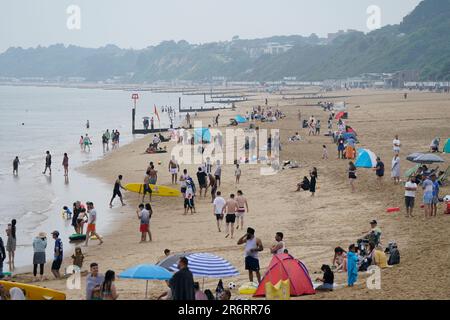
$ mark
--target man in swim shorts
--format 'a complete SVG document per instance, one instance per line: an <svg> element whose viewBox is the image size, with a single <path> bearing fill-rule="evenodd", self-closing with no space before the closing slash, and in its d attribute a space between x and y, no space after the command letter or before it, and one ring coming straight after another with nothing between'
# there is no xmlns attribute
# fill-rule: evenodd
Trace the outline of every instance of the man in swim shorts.
<svg viewBox="0 0 450 320"><path fill-rule="evenodd" d="M175 156L172 156L172 158L169 163L169 171L171 175L172 179L172 184L176 184L177 182L177 175L179 170L179 166L177 160L176 162Z"/></svg>
<svg viewBox="0 0 450 320"><path fill-rule="evenodd" d="M222 214L227 214L225 215L226 221L226 231L227 233L225 238L228 238L230 235L229 228L231 225L231 238L233 238L234 232L234 225L236 218L236 213L238 209L238 205L235 199L235 195L231 194L229 199L227 200L225 205L222 210Z"/></svg>
<svg viewBox="0 0 450 320"><path fill-rule="evenodd" d="M243 192L240 190L238 190L237 193L236 201L238 205L238 209L236 215L237 220L236 225L237 223L237 228L235 229L239 229L239 219L241 222L241 229L243 229L244 223L244 215L246 211L249 212L247 200L243 195Z"/></svg>
<svg viewBox="0 0 450 320"><path fill-rule="evenodd" d="M144 178L143 191L143 195L142 202L144 202L145 197L148 192L149 195L149 200L151 203L152 194L152 190L150 186L150 171L147 171L145 176Z"/></svg>
<svg viewBox="0 0 450 320"><path fill-rule="evenodd" d="M223 209L226 204L226 203L225 199L221 196L221 192L219 191L217 191L217 195L213 203L213 214L215 215L217 223L218 231L221 232L221 227L223 220L224 216L223 213Z"/></svg>
<svg viewBox="0 0 450 320"><path fill-rule="evenodd" d="M47 169L49 169L49 173L51 176L51 155L49 151L46 151L45 168L44 172L42 173L45 174L46 174Z"/></svg>
<svg viewBox="0 0 450 320"><path fill-rule="evenodd" d="M96 211L92 202L86 202L89 216L88 221L88 225L87 229L85 246L88 246L88 242L91 236L96 236L96 238L100 241L99 245L103 244L103 241L96 231L96 227L97 215Z"/></svg>
<svg viewBox="0 0 450 320"><path fill-rule="evenodd" d="M206 196L208 186L207 181L207 175L205 171L200 167L198 168L197 177L199 185L199 194L201 198L203 188L205 190L204 195L205 198Z"/></svg>

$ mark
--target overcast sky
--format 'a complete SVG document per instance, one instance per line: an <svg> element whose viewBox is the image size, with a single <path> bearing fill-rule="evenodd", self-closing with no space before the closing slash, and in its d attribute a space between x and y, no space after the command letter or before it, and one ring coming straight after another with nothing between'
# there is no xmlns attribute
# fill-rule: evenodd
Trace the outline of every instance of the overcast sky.
<svg viewBox="0 0 450 320"><path fill-rule="evenodd" d="M229 40L237 34L242 38L258 38L276 35L309 35L313 33L323 36L341 29L357 29L365 32L369 31L366 23L369 15L365 12L370 5L378 5L381 10L381 25L397 24L421 2L420 0L240 0L1 0L0 5L0 53L12 46L33 47L38 45L45 46L57 43L71 44L89 47L97 47L112 43L124 48L134 48L138 49L157 44L165 40L186 40L193 43ZM69 16L66 11L70 5L76 5L80 8L81 30L70 30L66 27Z"/></svg>

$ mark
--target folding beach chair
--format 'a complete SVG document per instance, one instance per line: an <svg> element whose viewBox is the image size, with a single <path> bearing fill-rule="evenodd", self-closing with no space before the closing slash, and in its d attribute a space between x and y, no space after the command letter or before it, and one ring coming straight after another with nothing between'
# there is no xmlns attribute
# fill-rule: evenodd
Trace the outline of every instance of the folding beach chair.
<svg viewBox="0 0 450 320"><path fill-rule="evenodd" d="M411 168L405 172L405 178L409 178L412 175L420 168L421 164L417 164L417 165L412 168Z"/></svg>
<svg viewBox="0 0 450 320"><path fill-rule="evenodd" d="M446 170L437 180L441 185L444 185L445 184L447 180L450 175L450 165Z"/></svg>

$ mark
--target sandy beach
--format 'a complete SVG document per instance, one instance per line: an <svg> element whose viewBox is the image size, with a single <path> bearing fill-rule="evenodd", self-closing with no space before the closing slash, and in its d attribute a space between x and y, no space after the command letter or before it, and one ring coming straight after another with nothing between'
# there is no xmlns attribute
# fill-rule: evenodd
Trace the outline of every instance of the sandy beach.
<svg viewBox="0 0 450 320"><path fill-rule="evenodd" d="M237 114L244 114L254 106L263 105L265 97L274 109L278 107L287 117L273 123L257 123L260 128L280 129L282 148L280 160L297 160L301 168L281 170L277 175L265 176L259 174L260 165L243 164L240 185L234 185L234 165L223 165L221 191L225 198L240 189L248 199L250 209L245 218L245 227L252 226L266 249L259 254L262 276L272 257L270 250L276 232L283 231L289 253L306 265L313 280L322 275L320 268L322 264L331 264L336 245L346 249L370 228L369 221L376 219L383 232L382 241L384 246L391 240L397 241L401 255L401 264L382 271L381 290L369 290L364 282L367 275L361 274L355 288L342 288L330 293L320 293L295 299L449 299L450 276L447 271L450 267L450 216L442 215L444 205L440 204L437 218L425 220L420 204L416 205L414 218L405 218L403 186L394 184L390 177L390 165L392 157L392 140L397 133L402 143L401 158L401 174L415 165L404 158L412 152L426 152L432 139L437 136L441 137L441 145L450 135L450 94L410 92L406 101L401 91L354 90L340 93L351 96L346 99L349 115L347 122L358 132L359 147L368 148L380 156L386 165L386 174L381 190L375 184L375 173L369 169L358 169L357 193L352 194L347 178L348 160L338 160L336 148L331 139L324 136L328 115L318 106L301 106L316 103L316 100L283 100L280 95L262 95L256 100L237 104L237 111L221 111L220 127L224 128L230 118ZM127 192L124 199L127 205L122 208L118 199L112 209L98 215L112 215L111 233L104 235L104 244L100 246L94 240L83 250L86 257L83 270L92 262L98 262L102 273L109 269L119 273L129 267L143 263L156 263L163 255L163 250L168 248L173 252L209 252L227 258L241 273L239 277L224 280L226 285L231 280L239 285L249 281L244 266L244 248L237 245L237 239L246 232L236 230L234 239L225 239L225 232L218 233L209 195L206 199L196 197L197 212L193 215L183 215L182 198L153 198L153 213L151 224L153 242L140 244L139 222L136 216L136 209L141 200L139 195ZM115 180L120 173L124 176L124 183L142 182L148 163L153 160L158 171L158 184L171 186L168 168L171 153L150 155L144 153L151 136L121 147L100 160L89 163L80 170L84 173L111 184L111 192ZM145 281L117 279L116 284L120 299L144 299ZM318 168L317 196L311 197L309 192L295 193L296 186L313 166ZM49 280L36 284L66 292L68 299L84 299L85 276L82 278L82 290L67 290L65 280ZM322 121L322 135L308 137L307 129L300 129L298 118L299 110L304 120L313 115ZM149 282L150 297L154 299L167 289L163 282ZM199 118L210 124L215 112L199 113ZM181 165L193 178L199 165ZM346 284L346 274L336 274L336 284ZM288 138L298 131L303 141L288 142ZM324 144L328 146L329 160L322 160L322 148ZM214 290L218 280L207 280L204 287ZM449 164L450 155L440 154L447 161L439 168L444 171ZM386 213L388 207L402 207L402 212ZM450 194L448 185L441 188L441 197ZM176 143L164 143L170 151ZM29 275L20 275L16 280L26 280ZM105 194L104 202L108 202L112 194ZM65 259L63 266L71 264L71 259ZM66 254L74 249L66 248ZM423 195L419 190L418 199Z"/></svg>

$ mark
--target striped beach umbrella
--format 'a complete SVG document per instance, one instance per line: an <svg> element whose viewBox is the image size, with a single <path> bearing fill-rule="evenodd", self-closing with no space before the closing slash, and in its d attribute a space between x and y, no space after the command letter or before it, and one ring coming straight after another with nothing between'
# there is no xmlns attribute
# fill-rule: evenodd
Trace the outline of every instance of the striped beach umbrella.
<svg viewBox="0 0 450 320"><path fill-rule="evenodd" d="M193 253L185 256L188 260L188 268L192 273L194 277L207 278L224 278L238 276L239 272L231 263L224 259L218 256L208 253ZM172 264L171 270L175 272L178 271L177 264Z"/></svg>

